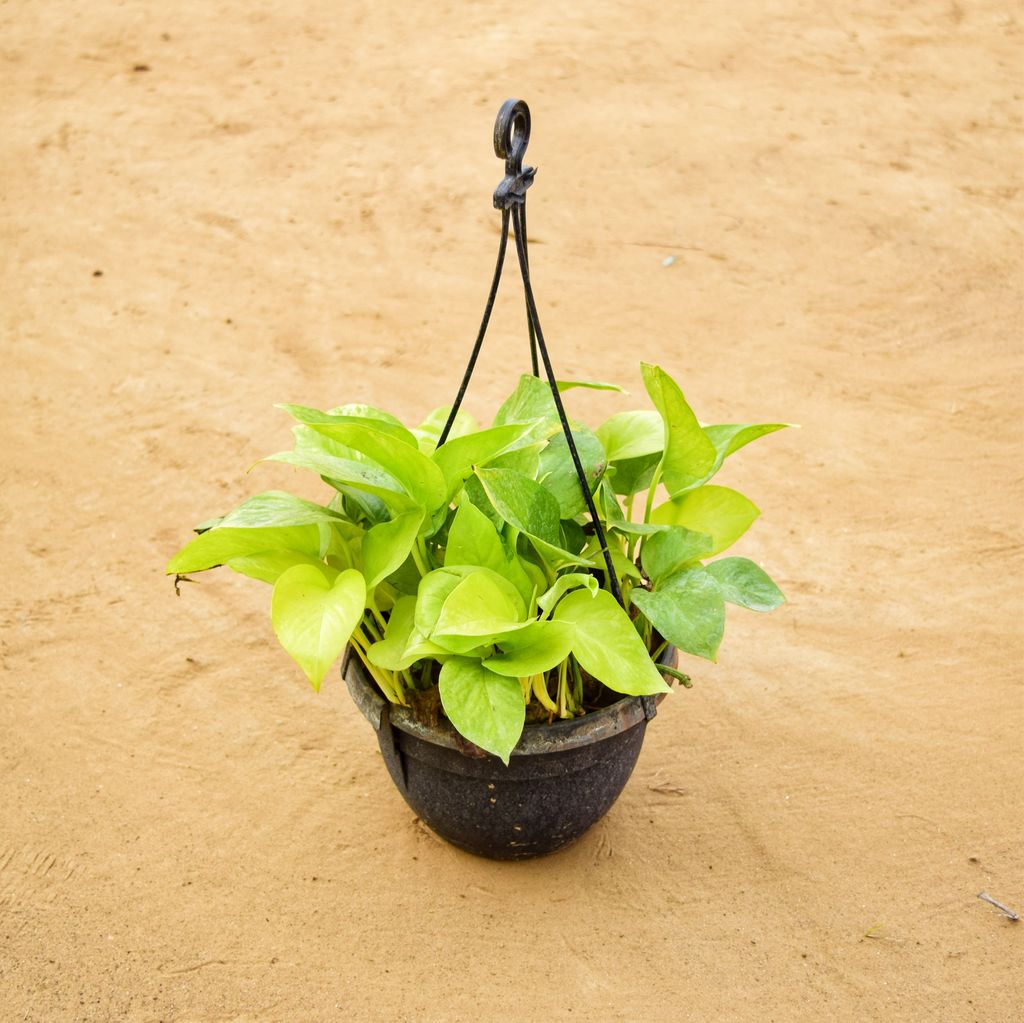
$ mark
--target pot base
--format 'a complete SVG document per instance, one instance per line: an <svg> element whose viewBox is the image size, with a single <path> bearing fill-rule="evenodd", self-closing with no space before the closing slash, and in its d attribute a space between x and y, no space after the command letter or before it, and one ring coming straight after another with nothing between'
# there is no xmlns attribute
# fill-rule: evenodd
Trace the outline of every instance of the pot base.
<svg viewBox="0 0 1024 1023"><path fill-rule="evenodd" d="M655 716L659 697L627 697L608 707L575 720L526 727L508 765L463 740L445 721L433 728L414 720L408 710L388 705L357 658L347 656L341 671L354 701L373 726L390 775L412 811L437 834L460 849L496 860L522 860L551 853L577 840L610 809L628 781L640 753L648 721ZM672 663L675 650L667 648L660 663Z"/></svg>
<svg viewBox="0 0 1024 1023"><path fill-rule="evenodd" d="M403 765L391 774L411 809L438 835L466 851L493 859L520 860L547 854L571 844L602 818L618 797L633 771L644 739L646 720L626 730L592 744L558 752L512 757L508 768L494 756L472 757L398 731L397 742Z"/></svg>

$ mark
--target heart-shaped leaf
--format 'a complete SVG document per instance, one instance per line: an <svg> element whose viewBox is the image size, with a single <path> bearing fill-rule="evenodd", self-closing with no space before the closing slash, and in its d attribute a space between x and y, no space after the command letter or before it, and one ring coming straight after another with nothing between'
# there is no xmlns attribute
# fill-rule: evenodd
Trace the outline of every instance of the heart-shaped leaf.
<svg viewBox="0 0 1024 1023"><path fill-rule="evenodd" d="M618 413L605 420L597 430L596 435L604 446L609 462L615 463L652 455L660 455L664 448L665 428L661 415L656 411L638 410Z"/></svg>
<svg viewBox="0 0 1024 1023"><path fill-rule="evenodd" d="M462 500L449 529L444 560L446 566L478 566L490 569L507 579L513 584L525 602L529 601L534 588L518 556L509 557L495 527L488 517L469 500Z"/></svg>
<svg viewBox="0 0 1024 1023"><path fill-rule="evenodd" d="M574 638L574 628L566 622L534 621L517 631L499 640L500 652L483 661L484 666L499 674L514 677L527 677L545 672L562 663L571 651Z"/></svg>
<svg viewBox="0 0 1024 1023"><path fill-rule="evenodd" d="M288 569L299 564L311 565L320 568L324 564L322 559L293 550L274 550L233 558L225 563L230 569L242 575L272 584Z"/></svg>
<svg viewBox="0 0 1024 1023"><path fill-rule="evenodd" d="M398 516L390 521L376 525L366 532L362 545L363 571L368 591L372 591L380 582L398 569L405 561L416 542L417 536L424 517L423 512L418 509Z"/></svg>
<svg viewBox="0 0 1024 1023"><path fill-rule="evenodd" d="M630 597L632 604L640 610L668 642L686 652L714 661L724 632L725 614L722 594L716 582L703 567L699 566L680 572L664 581L661 588L651 591L634 589Z"/></svg>
<svg viewBox="0 0 1024 1023"><path fill-rule="evenodd" d="M704 431L716 449L716 459L712 474L720 468L726 458L755 440L772 433L791 426L792 424L725 424L704 426Z"/></svg>
<svg viewBox="0 0 1024 1023"><path fill-rule="evenodd" d="M586 589L577 589L567 595L554 610L553 620L567 623L576 627L571 651L583 668L609 688L628 695L647 695L670 691L653 663L649 653L628 616L609 593L603 590L593 593Z"/></svg>
<svg viewBox="0 0 1024 1023"><path fill-rule="evenodd" d="M478 469L476 474L493 506L501 517L519 531L553 546L558 546L560 539L559 523L560 517L557 501L547 490L534 481L512 470L502 469Z"/></svg>
<svg viewBox="0 0 1024 1023"><path fill-rule="evenodd" d="M166 568L167 574L185 574L197 572L228 563L233 559L254 555L273 550L291 550L313 558L318 558L321 544L320 530L316 524L300 526L242 528L225 528L218 526L202 533L171 558Z"/></svg>
<svg viewBox="0 0 1024 1023"><path fill-rule="evenodd" d="M458 732L481 748L497 756L507 765L512 751L519 740L525 723L525 706L521 687L517 679L500 675L484 667L479 660L463 657L453 657L442 666L440 673L439 692L444 712Z"/></svg>
<svg viewBox="0 0 1024 1023"><path fill-rule="evenodd" d="M706 566L707 572L716 580L726 601L758 612L771 612L786 601L780 589L762 569L750 560L738 557L731 557L718 560Z"/></svg>
<svg viewBox="0 0 1024 1023"><path fill-rule="evenodd" d="M498 410L493 425L497 426L512 423L533 423L539 420L548 420L557 426L557 412L548 383L534 376L523 374L515 390Z"/></svg>
<svg viewBox="0 0 1024 1023"><path fill-rule="evenodd" d="M665 446L662 464L662 479L670 495L675 495L701 482L713 468L716 456L714 445L706 435L675 381L660 367L644 363L641 368L645 386L665 425Z"/></svg>
<svg viewBox="0 0 1024 1023"><path fill-rule="evenodd" d="M658 524L683 526L690 530L712 537L712 547L706 556L712 556L728 548L747 531L759 514L759 509L748 499L733 489L712 485L706 485L680 495L659 506L652 511L651 521Z"/></svg>
<svg viewBox="0 0 1024 1023"><path fill-rule="evenodd" d="M447 484L441 471L432 460L420 452L419 448L399 441L393 434L379 428L388 424L368 420L344 421L333 421L308 423L312 429L337 442L358 452L390 474L421 507L432 512L447 502Z"/></svg>
<svg viewBox="0 0 1024 1023"><path fill-rule="evenodd" d="M334 523L340 520L341 516L320 504L302 499L282 491L269 491L250 498L223 518L217 529L241 528L291 527L319 523Z"/></svg>
<svg viewBox="0 0 1024 1023"><path fill-rule="evenodd" d="M451 566L433 570L420 580L416 597L415 622L416 628L425 636L429 636L433 630L445 602L454 589L474 571L486 571L472 566Z"/></svg>
<svg viewBox="0 0 1024 1023"><path fill-rule="evenodd" d="M414 619L416 599L411 596L404 596L397 601L388 620L383 639L370 646L367 654L372 664L393 671L403 671L417 661L426 657L442 660L449 654L443 648L430 644L416 628Z"/></svg>
<svg viewBox="0 0 1024 1023"><path fill-rule="evenodd" d="M509 424L488 429L461 437L450 439L433 453L432 458L444 475L448 485L448 497L453 498L466 479L473 471L474 466L487 464L499 455L513 447L531 428L531 424Z"/></svg>
<svg viewBox="0 0 1024 1023"><path fill-rule="evenodd" d="M281 644L305 672L314 688L318 690L328 670L341 652L361 618L365 606L366 590L362 574L355 570L347 570L334 577L334 570L301 564L288 569L276 581L273 592L271 614L273 627Z"/></svg>
<svg viewBox="0 0 1024 1023"><path fill-rule="evenodd" d="M553 436L541 452L538 470L539 483L557 499L560 519L570 519L584 511L586 502L576 469L564 433ZM572 427L573 438L591 494L600 481L607 466L607 460L603 446L595 434L586 427Z"/></svg>
<svg viewBox="0 0 1024 1023"><path fill-rule="evenodd" d="M498 571L505 565L507 559L505 550L497 531L489 518L469 501L464 499L458 508L449 528L445 551L445 566L461 565L468 566L476 565Z"/></svg>
<svg viewBox="0 0 1024 1023"><path fill-rule="evenodd" d="M541 450L547 442L546 438L523 446L516 447L497 456L489 463L489 467L509 469L520 473L533 480L538 478L540 466L540 454ZM473 477L468 482L473 483L477 482ZM536 431L531 432L532 437Z"/></svg>
<svg viewBox="0 0 1024 1023"><path fill-rule="evenodd" d="M352 419L361 419L369 421L367 425L379 430L385 430L408 445L417 446L417 442L414 436L397 417L390 413L374 406L363 403L347 403L328 410L327 415Z"/></svg>
<svg viewBox="0 0 1024 1023"><path fill-rule="evenodd" d="M327 412L303 406L283 403L275 406L285 411L299 422L313 427L354 425L367 427L387 435L408 446L417 447L417 441L414 435L393 415L367 405L346 405Z"/></svg>
<svg viewBox="0 0 1024 1023"><path fill-rule="evenodd" d="M649 579L656 585L664 578L678 571L688 562L709 556L713 547L712 539L709 535L691 530L681 526L670 526L646 538L641 551L641 563Z"/></svg>
<svg viewBox="0 0 1024 1023"><path fill-rule="evenodd" d="M451 412L451 406L442 406L433 410L420 425L412 431L417 438L420 450L427 455L432 454L437 447L439 438ZM474 417L461 407L457 412L447 439L452 439L476 432L479 428Z"/></svg>
<svg viewBox="0 0 1024 1023"><path fill-rule="evenodd" d="M357 489L377 497L396 513L411 509L416 504L396 479L379 467L369 462L356 460L361 456L306 426L297 426L294 430L295 443L292 451L278 453L263 460L283 463L315 472L338 490Z"/></svg>
<svg viewBox="0 0 1024 1023"><path fill-rule="evenodd" d="M529 537L543 558L556 566L567 564L588 565L585 559L563 549L562 543L558 502L550 492L531 479L513 470L488 468L478 468L474 477L479 480L488 499L500 517L516 529Z"/></svg>
<svg viewBox="0 0 1024 1023"><path fill-rule="evenodd" d="M445 600L436 622L428 637L431 641L457 653L464 653L471 649L493 642L498 636L525 627L525 607L515 588L504 578L486 569L479 569L466 576L451 592Z"/></svg>

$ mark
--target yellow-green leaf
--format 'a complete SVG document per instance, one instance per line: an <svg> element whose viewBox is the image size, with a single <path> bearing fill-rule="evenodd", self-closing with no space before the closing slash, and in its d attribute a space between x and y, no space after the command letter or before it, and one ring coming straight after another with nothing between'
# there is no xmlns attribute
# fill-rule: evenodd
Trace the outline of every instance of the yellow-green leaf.
<svg viewBox="0 0 1024 1023"><path fill-rule="evenodd" d="M654 509L651 516L651 522L658 524L683 526L690 530L712 537L712 547L706 556L712 556L726 549L744 534L759 515L759 510L749 499L732 489L713 485L706 485L680 495Z"/></svg>
<svg viewBox="0 0 1024 1023"><path fill-rule="evenodd" d="M714 467L716 456L715 446L704 432L676 382L660 367L642 362L641 367L645 386L665 425L665 446L662 464L662 479L669 493L673 496L702 481Z"/></svg>
<svg viewBox="0 0 1024 1023"><path fill-rule="evenodd" d="M496 674L483 666L479 660L455 656L443 665L440 672L439 692L444 712L459 733L483 749L497 756L507 765L512 751L519 740L525 721L525 708L521 688L517 679Z"/></svg>
<svg viewBox="0 0 1024 1023"><path fill-rule="evenodd" d="M512 677L526 677L545 672L562 663L571 651L574 638L574 629L568 622L533 621L518 631L503 637L499 640L500 652L483 661L484 666L500 674Z"/></svg>
<svg viewBox="0 0 1024 1023"><path fill-rule="evenodd" d="M366 532L362 544L363 572L368 590L372 591L379 583L398 569L405 561L416 542L417 536L424 517L422 511L417 509L400 515L389 521L376 525Z"/></svg>
<svg viewBox="0 0 1024 1023"><path fill-rule="evenodd" d="M319 689L324 677L345 646L364 613L366 591L362 574L355 570L345 570L332 579L332 571L301 563L288 569L277 580L274 586L271 612L272 624L280 643L304 671L315 689Z"/></svg>
<svg viewBox="0 0 1024 1023"><path fill-rule="evenodd" d="M716 582L701 565L681 571L665 580L660 587L652 592L635 588L631 594L631 601L645 616L668 642L686 652L715 662L724 631L725 613L722 594Z"/></svg>
<svg viewBox="0 0 1024 1023"><path fill-rule="evenodd" d="M572 652L583 668L611 690L630 695L647 695L670 691L654 665L650 655L628 616L609 593L603 590L593 593L586 589L576 589L562 599L554 611L553 620L567 623L575 627Z"/></svg>

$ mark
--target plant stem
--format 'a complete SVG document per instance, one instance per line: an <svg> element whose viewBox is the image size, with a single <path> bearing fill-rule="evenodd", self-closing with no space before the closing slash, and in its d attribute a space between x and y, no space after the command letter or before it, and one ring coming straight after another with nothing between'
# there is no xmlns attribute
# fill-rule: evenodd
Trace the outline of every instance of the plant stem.
<svg viewBox="0 0 1024 1023"><path fill-rule="evenodd" d="M362 624L369 634L372 641L379 641L382 637L382 632L377 626L372 616L366 616L362 619Z"/></svg>
<svg viewBox="0 0 1024 1023"><path fill-rule="evenodd" d="M677 679L684 688L692 688L692 682L689 676L667 665L658 665L657 668L658 671L669 675Z"/></svg>
<svg viewBox="0 0 1024 1023"><path fill-rule="evenodd" d="M661 481L661 464L659 463L654 472L650 485L645 505L644 524L649 524L656 490Z"/></svg>
<svg viewBox="0 0 1024 1023"><path fill-rule="evenodd" d="M570 706L570 700L567 677L568 675L568 662L564 661L559 665L558 686L558 713L561 718L570 718L574 716L573 712Z"/></svg>
<svg viewBox="0 0 1024 1023"><path fill-rule="evenodd" d="M418 538L411 551L415 563L422 577L429 574L428 559L425 542Z"/></svg>
<svg viewBox="0 0 1024 1023"><path fill-rule="evenodd" d="M582 674L579 666L575 659L571 659L570 665L574 681L573 694L572 692L574 713L578 713L581 709L583 704L583 685Z"/></svg>
<svg viewBox="0 0 1024 1023"><path fill-rule="evenodd" d="M378 638L382 638L387 624L377 606L376 603L375 597L372 597L369 603L369 608L373 616L379 627L380 637Z"/></svg>
<svg viewBox="0 0 1024 1023"><path fill-rule="evenodd" d="M524 704L528 706L533 696L532 683L532 679L529 675L524 677L520 677L519 680L523 694Z"/></svg>
<svg viewBox="0 0 1024 1023"><path fill-rule="evenodd" d="M557 578L557 572L550 567L546 560L542 556L538 556L547 580L549 588L554 585Z"/></svg>
<svg viewBox="0 0 1024 1023"><path fill-rule="evenodd" d="M544 674L539 674L532 677L532 688L534 694L543 707L551 713L557 713L557 705L552 701L547 689L545 678Z"/></svg>
<svg viewBox="0 0 1024 1023"><path fill-rule="evenodd" d="M661 464L659 463L652 476L645 504L643 523L649 524L656 490L660 482L661 476ZM634 538L631 546L629 556L630 560L635 562L637 554L637 550L643 537L639 536Z"/></svg>
<svg viewBox="0 0 1024 1023"><path fill-rule="evenodd" d="M394 674L378 667L369 660L367 652L368 645L367 638L363 636L358 629L352 633L350 641L367 671L378 685L385 696L390 702L401 705L407 705L400 679Z"/></svg>

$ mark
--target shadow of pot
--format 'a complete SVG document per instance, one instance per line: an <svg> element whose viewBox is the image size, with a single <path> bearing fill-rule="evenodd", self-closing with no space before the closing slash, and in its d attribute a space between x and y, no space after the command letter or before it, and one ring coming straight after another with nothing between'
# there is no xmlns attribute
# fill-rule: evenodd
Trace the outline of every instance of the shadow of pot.
<svg viewBox="0 0 1024 1023"><path fill-rule="evenodd" d="M520 860L555 852L579 838L610 809L630 777L642 746L648 721L654 717L662 697L628 697L576 719L527 726L511 755L509 766L463 739L446 720L432 727L414 719L409 709L387 703L358 659L348 650L341 671L354 702L375 730L383 758L394 783L416 815L442 838L462 849L491 859ZM658 660L660 664L674 665L677 651L669 646Z"/></svg>

